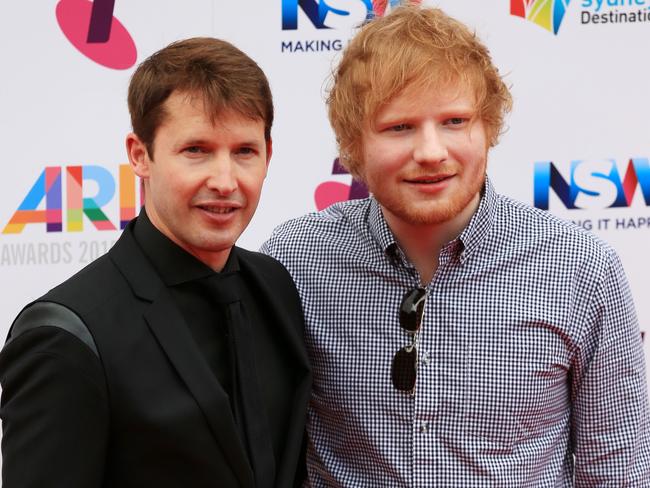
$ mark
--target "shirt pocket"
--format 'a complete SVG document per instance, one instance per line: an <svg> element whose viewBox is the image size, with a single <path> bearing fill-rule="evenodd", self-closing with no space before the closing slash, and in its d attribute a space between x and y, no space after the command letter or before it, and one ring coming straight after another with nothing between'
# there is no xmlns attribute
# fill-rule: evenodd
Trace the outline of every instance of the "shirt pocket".
<svg viewBox="0 0 650 488"><path fill-rule="evenodd" d="M474 355L468 365L462 405L464 433L492 444L494 449L512 450L519 443L536 438L553 437L566 427L570 410L569 364L562 350L545 345L533 349L509 350L506 346L498 353Z"/></svg>

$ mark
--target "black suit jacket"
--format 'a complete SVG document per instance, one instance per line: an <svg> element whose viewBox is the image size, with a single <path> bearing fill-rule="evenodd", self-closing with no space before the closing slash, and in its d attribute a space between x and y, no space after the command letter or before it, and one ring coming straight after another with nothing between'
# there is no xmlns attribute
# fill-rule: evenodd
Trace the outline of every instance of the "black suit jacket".
<svg viewBox="0 0 650 488"><path fill-rule="evenodd" d="M16 321L0 357L0 378L3 389L0 413L3 420L3 488L62 487L152 487L294 487L296 472L301 470L299 461L310 385L309 366L302 339L303 325L298 295L286 270L272 258L234 248L239 258L241 275L265 314L262 321L251 321L241 303L228 304L251 323L254 361L261 394L258 412L271 435L276 480L256 480L232 416L229 399L199 352L179 310L174 305L167 290L134 239L130 225L108 253L25 309Z"/></svg>

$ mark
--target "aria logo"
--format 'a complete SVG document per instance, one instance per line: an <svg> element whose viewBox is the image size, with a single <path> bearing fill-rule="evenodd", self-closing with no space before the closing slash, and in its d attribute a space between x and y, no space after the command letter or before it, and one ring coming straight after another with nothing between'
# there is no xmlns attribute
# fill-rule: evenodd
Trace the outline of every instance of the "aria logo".
<svg viewBox="0 0 650 488"><path fill-rule="evenodd" d="M510 0L510 14L514 16L521 17L540 26L549 31L557 35L569 4L571 0Z"/></svg>
<svg viewBox="0 0 650 488"><path fill-rule="evenodd" d="M3 234L20 234L28 224L45 224L46 232L62 232L65 216L67 232L79 232L84 230L84 215L97 230L116 230L116 227L103 210L114 198L116 191L116 179L106 167L94 165L75 165L66 167L58 166L49 166L44 168L3 230ZM119 228L123 229L136 214L137 179L129 165L120 165L118 170L119 196ZM88 187L96 189L95 196L88 196L83 189ZM143 201L141 191L140 187L140 201Z"/></svg>
<svg viewBox="0 0 650 488"><path fill-rule="evenodd" d="M60 0L56 7L56 17L60 28L70 43L84 55L99 64L108 68L122 70L132 67L136 63L137 53L135 43L127 30L113 15L115 0L97 0L93 2L86 0Z"/></svg>

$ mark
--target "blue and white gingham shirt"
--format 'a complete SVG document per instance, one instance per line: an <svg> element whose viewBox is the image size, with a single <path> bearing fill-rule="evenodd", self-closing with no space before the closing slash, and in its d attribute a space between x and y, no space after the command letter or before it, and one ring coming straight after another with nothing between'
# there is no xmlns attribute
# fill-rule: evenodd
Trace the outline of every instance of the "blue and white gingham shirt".
<svg viewBox="0 0 650 488"><path fill-rule="evenodd" d="M391 383L391 362L395 353L412 340L399 324L399 308L404 292L419 285L419 274L399 248L375 199L348 201L288 222L277 228L262 250L283 262L297 283L306 317L306 339L313 366L314 385L308 421L308 474L311 487L631 487L650 486L650 425L641 337L630 293L620 261L609 246L588 233L549 214L498 195L487 180L479 208L460 236L443 248L434 278L426 287L427 297L419 340L417 383L414 395L396 390Z"/></svg>

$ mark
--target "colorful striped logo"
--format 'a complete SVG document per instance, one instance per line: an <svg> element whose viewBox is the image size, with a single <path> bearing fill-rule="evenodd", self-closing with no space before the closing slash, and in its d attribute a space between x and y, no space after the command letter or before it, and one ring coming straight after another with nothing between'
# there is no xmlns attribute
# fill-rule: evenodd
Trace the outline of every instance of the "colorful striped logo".
<svg viewBox="0 0 650 488"><path fill-rule="evenodd" d="M93 165L65 167L65 211L67 232L79 232L84 230L84 214L97 230L116 230L116 227L102 209L113 200L116 190L116 184L113 175L104 167ZM63 168L59 166L45 167L3 230L3 234L21 233L27 224L46 224L46 232L62 232L64 209L63 202ZM120 165L119 170L119 183L120 229L123 229L136 214L136 177L129 165ZM98 192L92 197L84 196L84 182L91 182ZM40 208L45 201L44 208Z"/></svg>
<svg viewBox="0 0 650 488"><path fill-rule="evenodd" d="M557 35L569 4L571 0L511 0L510 5L510 14L519 17L524 18L532 22Z"/></svg>

